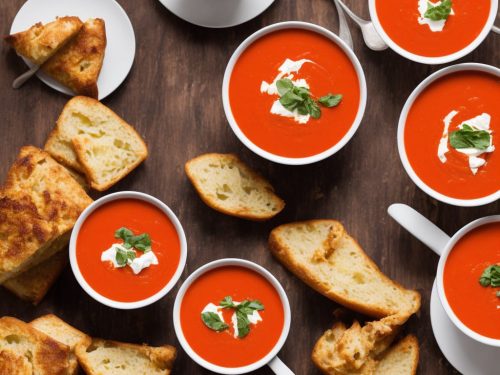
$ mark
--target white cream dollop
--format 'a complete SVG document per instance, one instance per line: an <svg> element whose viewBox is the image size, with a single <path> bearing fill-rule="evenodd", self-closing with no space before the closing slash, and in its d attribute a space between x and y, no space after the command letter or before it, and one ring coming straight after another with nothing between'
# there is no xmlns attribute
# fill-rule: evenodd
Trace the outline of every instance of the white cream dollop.
<svg viewBox="0 0 500 375"><path fill-rule="evenodd" d="M137 275L144 269L149 267L152 265L158 265L159 263L157 258L152 250L144 253L141 256L137 257L132 260L128 259L127 266L131 267L132 271ZM116 260L116 254L119 249L125 251L135 251L125 248L121 243L112 244L110 248L102 252L101 257L101 262L111 262L115 268L119 268L123 267L118 264Z"/></svg>
<svg viewBox="0 0 500 375"><path fill-rule="evenodd" d="M425 14L428 8L428 4L431 4L432 6L436 6L441 4L441 0L434 3L430 1L426 0L418 0L418 11L420 15L418 18L418 23L421 25L425 25L427 24L432 32L441 32L444 28L446 20L433 20L424 17ZM450 15L455 15L453 9L451 9Z"/></svg>

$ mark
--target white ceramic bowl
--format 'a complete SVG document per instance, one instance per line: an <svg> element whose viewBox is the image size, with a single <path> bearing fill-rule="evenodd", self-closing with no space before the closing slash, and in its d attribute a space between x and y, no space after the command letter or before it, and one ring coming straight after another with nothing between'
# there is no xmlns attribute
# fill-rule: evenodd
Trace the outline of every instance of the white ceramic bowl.
<svg viewBox="0 0 500 375"><path fill-rule="evenodd" d="M408 59L419 63L428 64L444 64L458 59L471 52L480 45L493 28L498 8L498 0L490 0L490 10L488 18L480 33L471 43L460 50L452 54L436 57L421 56L410 52L404 49L394 42L384 30L378 17L375 4L377 0L369 0L369 7L370 17L378 33L390 48L400 55ZM417 7L417 0L414 0L415 4L415 10Z"/></svg>
<svg viewBox="0 0 500 375"><path fill-rule="evenodd" d="M407 100L403 108L399 119L397 137L399 154L403 165L407 173L413 181L419 188L432 197L438 200L452 205L468 207L485 205L500 199L500 190L494 193L484 197L473 199L459 199L449 197L433 189L420 179L413 169L408 159L405 148L404 135L406 120L410 109L418 96L433 82L438 79L449 74L461 71L477 71L484 72L495 75L500 78L500 69L489 65L474 63L463 63L444 68L432 74L423 81L416 87Z"/></svg>
<svg viewBox="0 0 500 375"><path fill-rule="evenodd" d="M150 195L144 193L131 191L123 191L107 195L95 201L84 210L79 217L72 231L69 248L70 264L76 279L85 292L97 301L108 306L119 309L134 309L143 307L151 304L157 301L166 295L178 281L182 273L185 266L187 254L187 244L184 231L177 217L168 206L158 199ZM174 274L167 284L157 293L143 300L131 302L121 302L113 300L103 296L94 290L87 282L80 271L76 256L76 245L79 232L82 225L88 216L99 207L109 202L121 199L134 199L144 201L153 205L160 209L168 218L175 227L180 243L180 257L178 266Z"/></svg>
<svg viewBox="0 0 500 375"><path fill-rule="evenodd" d="M198 364L211 371L222 374L244 374L256 370L272 361L284 344L288 335L291 321L291 314L289 302L286 293L276 278L271 273L261 266L250 261L236 258L227 258L214 261L204 265L196 270L185 280L178 293L175 301L173 313L173 319L175 332L178 339L185 352ZM282 332L277 342L271 351L261 359L249 365L240 367L224 367L212 364L197 354L191 347L184 336L180 320L180 311L182 302L185 294L194 281L208 271L225 266L235 266L244 267L258 273L274 286L280 297L283 306L284 316L284 322Z"/></svg>
<svg viewBox="0 0 500 375"><path fill-rule="evenodd" d="M291 165L301 165L314 163L324 159L338 152L353 136L357 130L363 117L366 105L367 95L367 90L365 76L360 63L353 51L336 35L332 32L320 26L311 23L296 21L288 21L270 25L259 30L243 41L235 51L231 57L226 68L223 80L222 91L223 104L226 117L234 133L244 145L257 154L264 158L277 163ZM329 39L335 44L341 48L344 53L348 56L355 69L359 81L360 99L357 114L349 130L340 141L328 149L318 154L309 157L295 158L286 157L273 154L261 148L250 140L240 129L232 113L229 97L229 84L233 69L239 57L253 42L267 34L284 29L302 29L315 32Z"/></svg>

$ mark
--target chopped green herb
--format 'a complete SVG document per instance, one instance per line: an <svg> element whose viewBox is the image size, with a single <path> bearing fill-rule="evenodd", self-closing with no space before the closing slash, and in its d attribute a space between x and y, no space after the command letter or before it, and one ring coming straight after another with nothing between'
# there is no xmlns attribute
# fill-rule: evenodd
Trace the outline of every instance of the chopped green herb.
<svg viewBox="0 0 500 375"><path fill-rule="evenodd" d="M142 252L146 252L151 251L151 239L148 233L143 233L138 235L134 235L132 231L126 227L122 227L115 231L115 238L120 238L125 242L121 245L128 249L134 248Z"/></svg>
<svg viewBox="0 0 500 375"><path fill-rule="evenodd" d="M490 146L491 136L488 131L482 130L475 130L470 126L465 123L461 129L457 130L450 133L450 145L456 149L471 148L476 148L480 150L486 150Z"/></svg>
<svg viewBox="0 0 500 375"><path fill-rule="evenodd" d="M339 94L334 94L328 93L330 94L321 97L318 101L323 105L328 108L336 106L340 103L343 97L343 95Z"/></svg>
<svg viewBox="0 0 500 375"><path fill-rule="evenodd" d="M234 304L231 296L227 296L220 302L220 306L224 308L235 308L236 306Z"/></svg>
<svg viewBox="0 0 500 375"><path fill-rule="evenodd" d="M211 312L205 312L201 314L201 316L202 320L207 327L213 330L218 332L223 331L228 328L228 325L221 320L218 314Z"/></svg>
<svg viewBox="0 0 500 375"><path fill-rule="evenodd" d="M250 322L246 313L238 309L237 308L236 313L238 332L238 336L239 338L243 338L247 336L249 334L250 330Z"/></svg>
<svg viewBox="0 0 500 375"><path fill-rule="evenodd" d="M118 267L124 267L127 265L129 258L131 261L135 259L136 255L134 251L124 250L120 248L117 248L115 259L117 264L118 264Z"/></svg>
<svg viewBox="0 0 500 375"><path fill-rule="evenodd" d="M500 287L500 265L491 265L484 270L479 280L480 285L484 287L489 287L487 286L496 287Z"/></svg>
<svg viewBox="0 0 500 375"><path fill-rule="evenodd" d="M452 4L452 0L444 0L438 5L434 5L428 2L428 7L423 17L430 19L434 21L443 20L447 19L451 12Z"/></svg>

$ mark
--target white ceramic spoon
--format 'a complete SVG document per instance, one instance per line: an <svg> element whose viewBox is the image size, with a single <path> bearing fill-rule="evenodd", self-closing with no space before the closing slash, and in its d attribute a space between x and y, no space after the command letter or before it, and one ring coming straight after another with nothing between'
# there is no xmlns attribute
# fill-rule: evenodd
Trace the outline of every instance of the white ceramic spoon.
<svg viewBox="0 0 500 375"><path fill-rule="evenodd" d="M333 0L337 10L339 18L339 36L351 49L352 51L353 47L353 43L352 38L347 22L343 9L339 0Z"/></svg>
<svg viewBox="0 0 500 375"><path fill-rule="evenodd" d="M31 68L31 69L17 77L13 82L12 86L15 90L19 88L28 80L34 75L36 74L39 69L39 66L35 65Z"/></svg>

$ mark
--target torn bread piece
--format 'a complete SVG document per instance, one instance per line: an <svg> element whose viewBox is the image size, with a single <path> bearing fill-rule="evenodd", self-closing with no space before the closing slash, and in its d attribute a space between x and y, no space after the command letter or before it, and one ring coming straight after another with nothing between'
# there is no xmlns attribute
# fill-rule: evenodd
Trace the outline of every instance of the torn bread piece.
<svg viewBox="0 0 500 375"><path fill-rule="evenodd" d="M279 226L272 231L269 238L270 248L275 257L279 260L291 271L315 290L338 303L356 311L375 317L380 317L398 314L410 315L418 311L420 304L420 294L416 291L406 289L384 275L353 238L348 235L341 223L334 220L313 220L302 222L297 222Z"/></svg>
<svg viewBox="0 0 500 375"><path fill-rule="evenodd" d="M28 59L35 64L39 66L44 63L62 48L73 38L79 33L83 25L82 21L77 17L65 16L67 17L59 17L55 20L44 25L39 22L28 29L5 37L5 40L16 50L17 54Z"/></svg>
<svg viewBox="0 0 500 375"><path fill-rule="evenodd" d="M284 201L275 194L271 184L245 164L235 155L211 153L199 156L187 162L185 166L185 172L202 200L210 207L222 213L246 219L259 221L270 219L282 211L285 205Z"/></svg>
<svg viewBox="0 0 500 375"><path fill-rule="evenodd" d="M408 335L384 353L377 365L374 372L374 375L415 375L417 372L419 357L419 347L417 338L412 335Z"/></svg>
<svg viewBox="0 0 500 375"><path fill-rule="evenodd" d="M126 375L130 374L145 375L166 375L170 374L176 355L176 351L174 347L166 345L159 347L152 347L145 345L130 344L93 338L89 343L76 345L76 354L80 364L88 375Z"/></svg>
<svg viewBox="0 0 500 375"><path fill-rule="evenodd" d="M65 86L69 88L77 95L83 95L98 99L98 87L97 82L103 63L106 45L106 39L105 22L101 19L97 18L87 20L84 24L80 31L73 40L64 47L42 66L42 70Z"/></svg>

